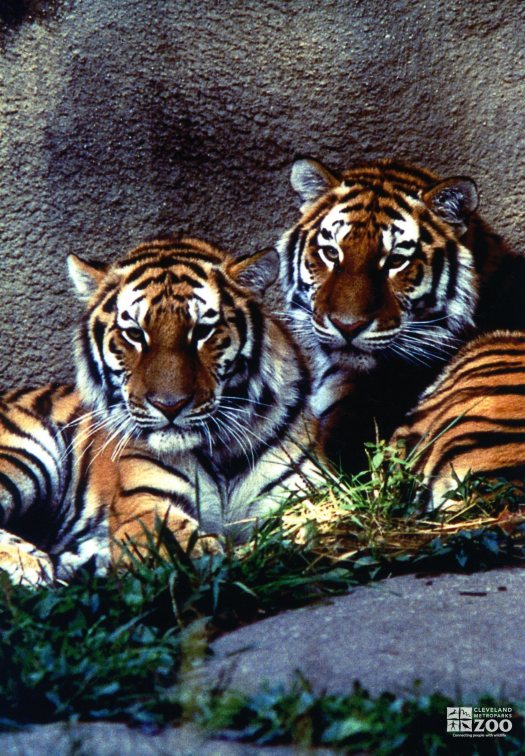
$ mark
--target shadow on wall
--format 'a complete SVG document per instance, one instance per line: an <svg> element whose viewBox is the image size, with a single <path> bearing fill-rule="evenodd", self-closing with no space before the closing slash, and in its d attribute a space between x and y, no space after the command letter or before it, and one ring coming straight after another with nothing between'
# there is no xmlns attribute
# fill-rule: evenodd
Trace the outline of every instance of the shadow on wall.
<svg viewBox="0 0 525 756"><path fill-rule="evenodd" d="M64 0L1 0L0 5L0 31L7 29L15 29L27 21L32 22L39 19L49 18L56 14L64 5Z"/></svg>

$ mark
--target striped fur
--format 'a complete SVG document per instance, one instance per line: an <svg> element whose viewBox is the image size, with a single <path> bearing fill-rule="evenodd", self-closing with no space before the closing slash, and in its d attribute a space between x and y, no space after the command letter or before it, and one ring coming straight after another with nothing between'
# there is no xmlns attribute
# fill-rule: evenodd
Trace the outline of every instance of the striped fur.
<svg viewBox="0 0 525 756"><path fill-rule="evenodd" d="M462 480L471 473L492 479L502 478L523 484L525 477L525 332L496 331L479 337L464 347L445 369L437 381L425 391L418 405L408 416L405 424L397 430L392 439L394 445L402 444L415 461L414 470L420 474L429 490L429 506L436 507L443 504L445 494L457 487L457 479Z"/></svg>
<svg viewBox="0 0 525 756"><path fill-rule="evenodd" d="M524 314L516 304L522 294L509 290L516 278L517 267L523 280L525 261L512 255L474 214L479 199L473 180L463 176L441 180L428 171L395 160L383 160L351 168L337 177L316 161L305 158L294 163L291 182L303 201L301 220L283 236L278 245L281 262L280 281L287 298L287 311L297 333L297 340L310 354L314 379L313 408L322 425L330 457L341 457L347 468L358 469L363 462L362 442L375 436L374 418L382 436L388 437L421 392L469 334L480 328L525 327Z"/></svg>
<svg viewBox="0 0 525 756"><path fill-rule="evenodd" d="M112 265L91 264L72 256L69 260L70 273L87 306L78 332L77 357L78 373L77 388L61 386L5 394L0 409L0 499L4 531L0 544L1 564L18 580L35 583L54 574L63 579L89 561L99 572L121 557L117 543L125 540L144 541L144 528L153 529L157 519L165 519L183 547L196 527L207 533L231 532L240 537L255 519L267 516L293 492L304 491L317 472L309 456L315 431L303 414L309 393L309 377L304 361L282 324L267 314L248 285L264 286L272 274L271 256L260 255L236 259L196 239L182 238L144 243L125 258ZM214 546L204 538L196 545L196 553Z"/></svg>

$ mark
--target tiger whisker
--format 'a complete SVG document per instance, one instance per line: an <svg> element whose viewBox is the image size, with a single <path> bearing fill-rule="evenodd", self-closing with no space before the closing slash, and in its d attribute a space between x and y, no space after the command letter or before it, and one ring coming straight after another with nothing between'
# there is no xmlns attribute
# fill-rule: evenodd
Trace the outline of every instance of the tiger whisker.
<svg viewBox="0 0 525 756"><path fill-rule="evenodd" d="M241 450L249 465L251 467L253 463L249 456L247 447L244 444L242 438L226 425L222 419L216 415L211 415L210 419L216 426L221 440L224 446L228 447L228 436L234 439ZM227 433L226 439L221 431L223 431Z"/></svg>
<svg viewBox="0 0 525 756"><path fill-rule="evenodd" d="M261 443L266 445L266 442L257 434L253 430L253 429L242 423L238 417L233 416L229 414L228 410L221 408L219 412L227 416L230 421L235 423L242 431L250 435Z"/></svg>
<svg viewBox="0 0 525 756"><path fill-rule="evenodd" d="M265 416L261 414L256 412L251 408L234 407L220 403L217 408L219 410L226 411L243 415L247 415L250 417L254 417L264 419Z"/></svg>
<svg viewBox="0 0 525 756"><path fill-rule="evenodd" d="M225 413L219 413L219 418L228 432L237 439L240 439L248 445L248 450L251 456L252 464L252 468L255 464L255 459L253 445L248 435L243 436L247 429L233 417L226 415L223 417L220 416ZM232 427L232 422L235 427Z"/></svg>
<svg viewBox="0 0 525 756"><path fill-rule="evenodd" d="M82 443L88 440L92 436L93 436L101 430L107 427L112 427L114 420L112 416L97 421L96 423L91 424L86 428L78 432L70 443L65 449L61 456L60 461L63 462L78 443Z"/></svg>
<svg viewBox="0 0 525 756"><path fill-rule="evenodd" d="M122 437L117 444L111 458L114 460L118 459L124 449L127 445L129 441L133 436L136 430L135 426L130 417L128 421L129 430Z"/></svg>
<svg viewBox="0 0 525 756"><path fill-rule="evenodd" d="M408 351L401 345L397 343L391 343L387 348L407 361L413 363L422 365L428 368L431 364L430 362L426 361L420 357L413 351ZM426 354L423 352L424 356Z"/></svg>
<svg viewBox="0 0 525 756"><path fill-rule="evenodd" d="M217 434L219 438L223 445L227 445L227 441L221 432L221 425L218 423L217 418L210 414L209 419L209 420L213 422L216 426L217 430Z"/></svg>
<svg viewBox="0 0 525 756"><path fill-rule="evenodd" d="M452 355L453 350L442 348L440 349L436 347L434 348L429 346L423 347L421 345L406 343L408 344L399 344L408 351L424 355L430 358L437 359L446 359Z"/></svg>
<svg viewBox="0 0 525 756"><path fill-rule="evenodd" d="M90 467L94 462L119 435L121 435L129 422L129 416L124 416L117 422L114 431L108 436L103 444L91 460ZM114 451L111 458L115 459L113 458Z"/></svg>
<svg viewBox="0 0 525 756"><path fill-rule="evenodd" d="M448 319L448 316L442 316L442 317L426 320L419 320L412 321L406 324L407 325L413 325L420 324L429 325L445 321Z"/></svg>
<svg viewBox="0 0 525 756"><path fill-rule="evenodd" d="M64 424L60 426L61 430L64 430L79 424L85 420L89 418L93 418L98 415L107 416L107 408L96 408L82 414L69 422Z"/></svg>
<svg viewBox="0 0 525 756"><path fill-rule="evenodd" d="M91 438L94 439L83 448L79 456L79 460L91 448L97 435L102 431L111 433L103 446L96 455L94 459L105 449L108 444L125 426L128 421L128 416L124 409L119 409L116 417L112 415L91 425L83 431L77 434L73 441L66 450L66 456L77 443L83 444ZM91 465L94 460L89 464Z"/></svg>
<svg viewBox="0 0 525 756"><path fill-rule="evenodd" d="M425 339L421 336L417 336L408 334L401 334L398 341L405 341L411 343L418 344L422 344L431 348L442 349L448 348L449 349L454 346L445 342L439 342L432 340Z"/></svg>
<svg viewBox="0 0 525 756"><path fill-rule="evenodd" d="M204 419L197 419L197 422L199 426L203 428L207 437L209 448L210 456L212 455L213 451L213 443L210 431L206 422Z"/></svg>
<svg viewBox="0 0 525 756"><path fill-rule="evenodd" d="M404 355L407 360L416 363L423 364L429 368L436 360L442 360L446 358L443 355L430 353L424 349L420 349L413 345L408 347L405 345L399 344L400 351L399 353Z"/></svg>
<svg viewBox="0 0 525 756"><path fill-rule="evenodd" d="M237 430L235 430L220 417L218 413L210 418L236 441L245 456L249 466L253 469L255 464L254 452L253 451L253 446L248 438L244 439ZM248 444L248 448L244 443L245 439ZM251 459L249 458L251 453Z"/></svg>
<svg viewBox="0 0 525 756"><path fill-rule="evenodd" d="M294 309L297 309L302 311L311 317L312 313L313 312L300 302L294 301L292 305Z"/></svg>
<svg viewBox="0 0 525 756"><path fill-rule="evenodd" d="M273 405L263 402L259 400L245 397L222 395L220 399L232 400L240 402L243 402L257 404L261 406L272 407Z"/></svg>
<svg viewBox="0 0 525 756"><path fill-rule="evenodd" d="M428 328L420 329L416 327L412 328L408 327L401 332L404 335L412 335L410 336L418 335L423 337L427 340L435 341L437 337L447 342L458 344L462 344L463 340L450 333L439 328L437 329L436 333L429 333Z"/></svg>

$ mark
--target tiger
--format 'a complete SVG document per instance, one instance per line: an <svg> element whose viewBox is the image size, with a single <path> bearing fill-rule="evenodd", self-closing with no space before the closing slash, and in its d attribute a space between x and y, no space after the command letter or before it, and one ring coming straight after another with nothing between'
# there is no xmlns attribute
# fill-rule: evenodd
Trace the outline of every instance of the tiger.
<svg viewBox="0 0 525 756"><path fill-rule="evenodd" d="M480 194L474 181L466 175L440 179L429 171L392 158L357 165L337 175L313 158L300 158L293 164L290 182L303 201L300 220L279 239L280 283L286 299L286 315L310 361L313 379L312 409L320 422L321 435L328 456L352 473L367 467L363 442L389 437L419 396L463 342L480 332L501 328L525 328L525 311L521 305L525 271L525 258L515 255L501 238L492 232L476 213Z"/></svg>
<svg viewBox="0 0 525 756"><path fill-rule="evenodd" d="M115 263L90 262L72 254L68 258L68 272L84 305L76 342L77 383L7 391L0 399L0 566L16 582L32 585L68 579L83 566L101 574L124 558L130 547L145 549L149 533L162 521L185 550L190 548L195 534L229 534L235 540L246 538L254 522L269 516L292 495L306 495L319 471L315 423L307 414L310 378L305 360L283 324L265 310L260 294L279 273L275 249L238 258L196 238L180 236L145 242ZM195 542L193 556L217 550L217 543L210 535Z"/></svg>
<svg viewBox="0 0 525 756"><path fill-rule="evenodd" d="M523 489L525 478L525 331L499 331L479 336L464 346L449 363L435 382L425 390L416 406L408 415L403 425L397 429L391 440L392 448L402 448L407 458L412 460L412 471L421 478L424 487L420 501L430 509L444 508L453 503L449 493L457 490L458 485L471 475L480 476L485 479L510 481Z"/></svg>

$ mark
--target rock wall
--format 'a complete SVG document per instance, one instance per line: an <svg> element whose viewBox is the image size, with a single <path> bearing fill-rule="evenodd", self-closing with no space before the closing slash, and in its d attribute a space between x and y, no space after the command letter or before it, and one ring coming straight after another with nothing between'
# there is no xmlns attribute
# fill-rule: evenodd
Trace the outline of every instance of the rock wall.
<svg viewBox="0 0 525 756"><path fill-rule="evenodd" d="M70 251L100 260L116 256L148 237L179 228L239 252L271 244L295 217L297 203L289 185L289 165L295 154L314 154L337 168L359 159L396 154L445 174L469 174L479 182L484 216L518 248L525 241L524 202L525 5L518 0L425 0L325 0L206 0L1 0L0 5L1 42L0 151L0 269L2 332L0 343L0 386L72 379L72 324L80 313L65 274L65 257Z"/></svg>

